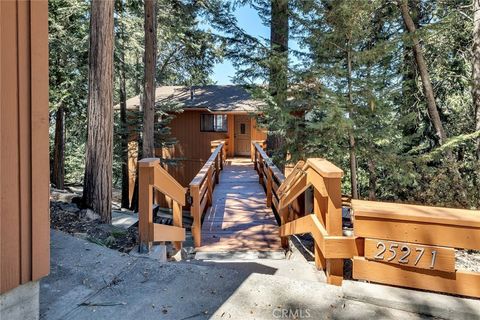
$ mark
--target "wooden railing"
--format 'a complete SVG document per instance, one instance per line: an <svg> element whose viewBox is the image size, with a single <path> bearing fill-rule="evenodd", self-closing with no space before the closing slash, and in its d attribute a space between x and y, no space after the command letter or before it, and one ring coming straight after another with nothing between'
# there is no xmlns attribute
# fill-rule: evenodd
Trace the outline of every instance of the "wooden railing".
<svg viewBox="0 0 480 320"><path fill-rule="evenodd" d="M191 214L193 218L192 232L195 247L201 246L201 223L204 212L212 204L213 198L213 190L216 184L218 184L220 172L223 168L226 158L226 141L212 141L212 146L216 143L216 147L213 150L211 155L199 172L190 183L190 195L192 199L191 210Z"/></svg>
<svg viewBox="0 0 480 320"><path fill-rule="evenodd" d="M463 269L456 265L455 251L459 249L474 250L480 250L480 211L446 208L357 200L352 200L352 206L354 218L354 234L365 239L363 256L354 256L353 261L353 278L387 284L468 296L480 298L480 272L474 272Z"/></svg>
<svg viewBox="0 0 480 320"><path fill-rule="evenodd" d="M360 254L357 243L358 239L354 237L342 237L342 212L341 179L343 175L343 171L331 163L323 159L315 158L298 162L288 177L285 177L266 154L258 142L254 142L254 166L259 174L259 182L265 186L267 198L267 206L273 206L280 217L280 234L283 246L287 244L287 236L298 234L311 233L315 243L314 248L315 263L318 269L326 270L327 283L341 285L343 278L343 260ZM313 188L313 214L298 214L292 208L294 201L309 188Z"/></svg>
<svg viewBox="0 0 480 320"><path fill-rule="evenodd" d="M186 191L166 170L161 167L159 158L146 158L139 161L139 230L140 250L146 252L150 249L152 242L172 241L177 249L181 249L181 244L185 239L185 230L182 226L182 208L185 204L185 197ZM173 226L154 223L153 218L154 190L161 192L172 199L173 221Z"/></svg>
<svg viewBox="0 0 480 320"><path fill-rule="evenodd" d="M343 259L352 259L353 263L352 275L354 279L371 281L386 284L461 295L480 298L480 273L462 270L455 265L455 249L480 250L480 211L433 207L359 200L348 200L341 195L341 182L343 171L331 163L323 159L309 159L298 163L285 179L265 153L259 143L253 143L255 167L259 174L259 180L265 187L267 198L267 205L271 204L281 217L280 236L284 237L296 234L310 233L314 240L314 254L317 268L325 270L328 283L340 285L343 278ZM313 213L298 214L292 207L296 199L309 188L313 189ZM353 216L353 236L343 236L342 227L342 205L350 208Z"/></svg>

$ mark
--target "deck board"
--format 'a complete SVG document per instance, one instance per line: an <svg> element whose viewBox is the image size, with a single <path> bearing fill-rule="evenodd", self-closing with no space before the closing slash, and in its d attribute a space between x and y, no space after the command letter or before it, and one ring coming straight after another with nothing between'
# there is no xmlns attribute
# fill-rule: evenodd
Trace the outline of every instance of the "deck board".
<svg viewBox="0 0 480 320"><path fill-rule="evenodd" d="M196 251L273 251L282 250L277 222L271 209L266 206L266 195L258 181L258 176L249 159L236 158L229 160L221 174L219 183L214 190L212 206L207 211L202 226L202 245Z"/></svg>

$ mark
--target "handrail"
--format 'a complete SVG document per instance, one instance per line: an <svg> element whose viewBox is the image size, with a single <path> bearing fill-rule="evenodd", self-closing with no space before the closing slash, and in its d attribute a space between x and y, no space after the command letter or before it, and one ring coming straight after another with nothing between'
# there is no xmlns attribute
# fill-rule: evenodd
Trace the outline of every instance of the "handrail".
<svg viewBox="0 0 480 320"><path fill-rule="evenodd" d="M164 169L160 166L160 159L156 158L145 158L138 161L139 169L139 230L140 250L144 252L148 252L151 246L152 242L167 241L172 241L177 249L181 249L181 242L185 240L185 230L182 226L182 208L185 204L185 198L186 190ZM154 189L166 195L172 199L173 219L173 226L165 225L154 223L153 218Z"/></svg>
<svg viewBox="0 0 480 320"><path fill-rule="evenodd" d="M288 245L287 236L295 234L309 233L313 235L315 243L315 261L317 268L326 270L328 283L340 285L343 278L343 258L350 258L359 254L356 237L342 237L342 205L341 186L342 170L326 160L318 158L311 158L306 161L299 161L286 179L265 152L258 142L252 142L254 166L259 175L259 182L266 188L267 206L272 206L277 212L280 218L280 235L282 239L282 245ZM314 197L313 202L313 215L308 214L298 217L294 217L292 206L294 201L309 188L313 188Z"/></svg>
<svg viewBox="0 0 480 320"><path fill-rule="evenodd" d="M326 270L327 283L341 285L343 278L343 259L352 259L352 278L403 287L407 287L474 297L480 297L480 272L474 272L457 268L455 261L455 250L462 249L480 250L480 211L381 202L352 199L341 195L342 170L324 159L309 159L297 163L292 172L277 188L273 187L276 174L271 160L258 143L253 143L255 167L259 175L259 181L266 187L267 201L276 209L281 221L279 233L283 244L287 236L309 233L313 236L315 261L317 268ZM308 189L313 189L313 214L309 211L295 212L295 206L302 207L294 201ZM353 227L353 236L344 236L342 230L342 205L347 205L354 220ZM387 246L390 254L384 253ZM416 253L415 259L409 252Z"/></svg>
<svg viewBox="0 0 480 320"><path fill-rule="evenodd" d="M216 184L218 184L220 172L223 169L226 158L226 141L212 141L212 146L217 145L207 161L198 173L189 184L190 190L190 195L192 199L191 209L191 215L193 218L192 232L195 247L201 246L201 221L205 210L213 203L213 190Z"/></svg>

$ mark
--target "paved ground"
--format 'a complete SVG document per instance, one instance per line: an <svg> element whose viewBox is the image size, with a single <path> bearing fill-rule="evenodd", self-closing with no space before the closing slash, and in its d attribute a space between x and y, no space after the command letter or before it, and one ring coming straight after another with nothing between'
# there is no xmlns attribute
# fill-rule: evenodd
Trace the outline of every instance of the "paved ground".
<svg viewBox="0 0 480 320"><path fill-rule="evenodd" d="M277 265L264 265L261 260L245 262L214 263L202 265L184 262L178 263L161 263L145 258L135 258L71 236L58 231L52 231L51 260L51 274L41 281L41 319L208 319L259 319L300 318L323 319L422 319L421 315L373 305L343 298L341 287L330 286L314 280L292 280L292 275L276 271L282 269ZM301 273L301 269L294 272Z"/></svg>
<svg viewBox="0 0 480 320"><path fill-rule="evenodd" d="M266 196L261 186L258 182L258 176L250 159L242 158L228 159L228 164L221 173L219 183L214 190L212 207L206 212L202 228L202 247L197 251L246 251L250 250L263 251L281 250L280 239L278 235L278 227L272 210L266 206Z"/></svg>

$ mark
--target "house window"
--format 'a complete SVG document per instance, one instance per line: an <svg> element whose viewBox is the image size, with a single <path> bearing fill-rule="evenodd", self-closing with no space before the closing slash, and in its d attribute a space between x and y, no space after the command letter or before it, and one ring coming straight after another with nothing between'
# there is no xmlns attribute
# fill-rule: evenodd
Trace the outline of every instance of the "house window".
<svg viewBox="0 0 480 320"><path fill-rule="evenodd" d="M227 126L227 115L211 114L202 114L201 117L201 131L204 132L226 132L228 131Z"/></svg>

